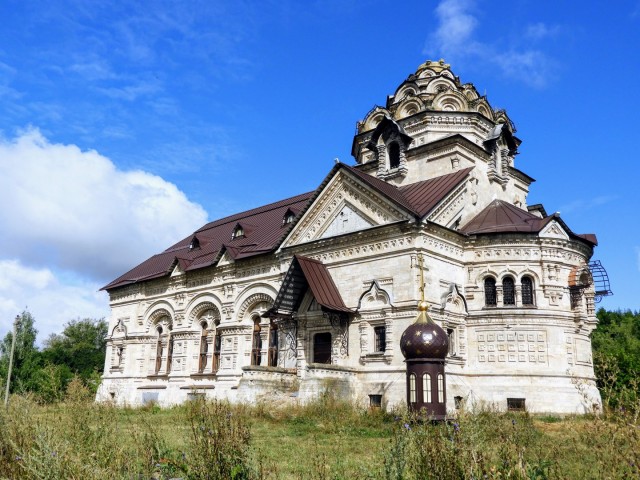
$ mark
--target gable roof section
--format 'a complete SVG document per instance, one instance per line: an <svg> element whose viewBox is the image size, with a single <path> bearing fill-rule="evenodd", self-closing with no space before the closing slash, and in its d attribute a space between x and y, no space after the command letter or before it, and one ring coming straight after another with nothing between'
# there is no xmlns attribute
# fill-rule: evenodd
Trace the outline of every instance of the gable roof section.
<svg viewBox="0 0 640 480"><path fill-rule="evenodd" d="M560 217L556 214L542 218L509 203L499 200L494 200L463 227L459 231L468 235L499 233L538 233L553 220L556 220L567 232L571 237L585 241L592 245L597 245L597 240L594 234L584 234L578 235L573 233Z"/></svg>
<svg viewBox="0 0 640 480"><path fill-rule="evenodd" d="M412 206L418 217L422 219L429 213L458 185L465 179L473 167L469 167L450 174L447 174L419 182L400 187L398 188L402 194Z"/></svg>
<svg viewBox="0 0 640 480"><path fill-rule="evenodd" d="M349 313L353 312L346 307L337 287L325 265L318 261L302 256L294 255L292 262L286 274L273 306L263 316L291 316L299 307L306 292L309 288L316 302L325 310Z"/></svg>
<svg viewBox="0 0 640 480"><path fill-rule="evenodd" d="M350 172L367 184L413 214L418 218L422 219L459 184L465 179L473 167L466 168L455 172L426 180L398 187L361 171L356 168L343 165Z"/></svg>
<svg viewBox="0 0 640 480"><path fill-rule="evenodd" d="M179 258L182 270L189 271L210 266L216 263L225 251L235 260L263 254L275 249L294 224L283 224L284 215L288 209L303 211L314 192L310 192L227 217L207 224L191 235L170 247L165 251L150 258L102 288L107 290L168 275ZM232 240L232 233L238 223L249 226L250 233L243 237ZM194 235L198 240L199 248L190 248Z"/></svg>
<svg viewBox="0 0 640 480"><path fill-rule="evenodd" d="M244 212L232 215L209 223L163 252L155 255L103 287L103 291L169 275L179 258L182 270L186 272L215 265L226 251L234 261L271 252L281 244L296 223L283 224L284 215L289 210L297 213L298 218L321 193L323 189L339 170L344 170L383 196L421 220L467 176L471 168L401 187L396 186L338 162L316 190ZM232 239L233 230L239 224L245 228L245 237ZM198 240L198 247L191 248L194 237Z"/></svg>

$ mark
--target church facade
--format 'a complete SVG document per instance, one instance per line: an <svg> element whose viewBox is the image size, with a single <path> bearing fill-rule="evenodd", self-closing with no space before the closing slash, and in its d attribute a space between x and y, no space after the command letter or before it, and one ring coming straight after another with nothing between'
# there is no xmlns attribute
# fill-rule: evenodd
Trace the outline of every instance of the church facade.
<svg viewBox="0 0 640 480"><path fill-rule="evenodd" d="M597 241L593 234L574 234L558 214L548 215L542 205L527 205L527 195L533 179L515 167L520 141L506 112L494 109L472 84L462 82L443 61L427 61L404 81L382 106L373 108L358 124L352 148L356 166L337 163L316 190L209 223L105 286L110 297L111 311L105 368L97 400L132 405L155 401L162 405L178 404L197 394L240 402L312 400L326 390L364 404L387 407L406 403L405 363L399 346L400 335L414 319L420 294L420 255L424 260L425 297L430 315L448 335L449 347L446 363L447 410L483 405L536 412L581 413L598 407L600 402L593 371L590 334L597 324L593 299L599 295L589 263Z"/></svg>

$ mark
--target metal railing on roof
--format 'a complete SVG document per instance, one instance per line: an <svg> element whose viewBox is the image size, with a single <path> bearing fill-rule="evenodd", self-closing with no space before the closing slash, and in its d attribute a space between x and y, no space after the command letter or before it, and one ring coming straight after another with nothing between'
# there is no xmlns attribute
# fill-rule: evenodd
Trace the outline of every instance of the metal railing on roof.
<svg viewBox="0 0 640 480"><path fill-rule="evenodd" d="M595 295L594 301L597 303L601 301L603 297L613 295L613 293L610 288L609 276L599 260L594 260L589 263L589 270L590 270L594 285Z"/></svg>

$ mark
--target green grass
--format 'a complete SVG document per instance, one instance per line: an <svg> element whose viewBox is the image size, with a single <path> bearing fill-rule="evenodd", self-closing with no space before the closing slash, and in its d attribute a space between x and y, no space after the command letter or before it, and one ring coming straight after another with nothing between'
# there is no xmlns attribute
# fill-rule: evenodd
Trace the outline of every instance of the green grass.
<svg viewBox="0 0 640 480"><path fill-rule="evenodd" d="M565 479L640 478L640 427L634 417L625 412L579 417L535 416L484 411L460 415L455 421L439 425L417 422L403 412L388 414L356 407L328 397L308 406L233 406L225 403L197 402L169 409L154 407L132 409L93 404L77 384L64 402L47 406L39 405L27 396L12 396L9 410L0 412L0 478L19 479L43 478L94 479L100 478L325 479L377 479L412 480L458 478Z"/></svg>

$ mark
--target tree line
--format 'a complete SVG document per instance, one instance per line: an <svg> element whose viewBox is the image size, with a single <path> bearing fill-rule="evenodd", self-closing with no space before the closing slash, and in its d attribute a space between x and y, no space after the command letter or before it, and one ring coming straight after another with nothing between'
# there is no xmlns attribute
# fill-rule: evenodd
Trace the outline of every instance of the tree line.
<svg viewBox="0 0 640 480"><path fill-rule="evenodd" d="M108 328L107 322L103 319L98 320L89 318L72 320L65 324L61 334L52 334L45 340L41 349L36 344L37 332L33 316L27 310L21 314L16 334L16 343L10 390L15 393L31 393L44 402L53 402L61 399L70 381L76 376L94 392L98 387L104 366ZM597 313L599 324L592 334L594 365L599 388L605 403L608 407L623 408L638 404L640 393L640 313L629 310L610 311L600 308ZM6 381L13 333L9 332L0 343L0 386Z"/></svg>
<svg viewBox="0 0 640 480"><path fill-rule="evenodd" d="M34 318L27 310L21 314L16 333L16 341L10 387L11 393L30 393L44 403L54 402L62 398L70 381L76 376L94 392L98 387L104 366L108 325L104 319L92 319L88 318L72 320L65 324L62 333L50 335L43 343L42 349L36 345L37 331ZM13 333L9 332L0 343L0 384L6 385Z"/></svg>

